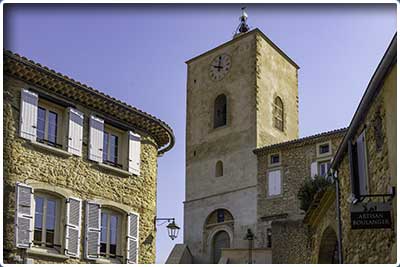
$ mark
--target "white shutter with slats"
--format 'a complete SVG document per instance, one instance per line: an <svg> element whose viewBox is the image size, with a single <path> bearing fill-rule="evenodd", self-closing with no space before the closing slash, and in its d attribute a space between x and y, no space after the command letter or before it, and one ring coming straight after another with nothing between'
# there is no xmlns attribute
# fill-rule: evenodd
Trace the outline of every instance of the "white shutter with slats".
<svg viewBox="0 0 400 267"><path fill-rule="evenodd" d="M129 144L129 155L128 168L129 172L139 176L140 175L141 149L141 139L140 135L130 131L128 132Z"/></svg>
<svg viewBox="0 0 400 267"><path fill-rule="evenodd" d="M37 131L37 123L38 101L38 95L35 93L25 89L21 89L21 97L20 120L20 137L33 141L36 141Z"/></svg>
<svg viewBox="0 0 400 267"><path fill-rule="evenodd" d="M273 196L282 194L281 193L281 174L280 170L275 170L273 171L269 171L268 176L268 196Z"/></svg>
<svg viewBox="0 0 400 267"><path fill-rule="evenodd" d="M102 162L103 152L104 127L104 120L103 120L92 115L90 118L90 133L89 142L90 140L89 149L89 159L98 162Z"/></svg>
<svg viewBox="0 0 400 267"><path fill-rule="evenodd" d="M83 129L83 121L84 117L83 113L75 109L71 108L68 109L69 113L69 122L68 143L68 152L81 157L82 151Z"/></svg>
<svg viewBox="0 0 400 267"><path fill-rule="evenodd" d="M134 213L129 213L127 217L128 220L127 225L127 250L126 248L127 256L127 263L133 263L137 264L138 262L138 253L139 231L139 215Z"/></svg>
<svg viewBox="0 0 400 267"><path fill-rule="evenodd" d="M25 184L17 183L16 186L16 202L15 225L15 241L16 247L21 248L28 248L31 246L33 237L33 229L34 207L34 201L33 188Z"/></svg>
<svg viewBox="0 0 400 267"><path fill-rule="evenodd" d="M312 162L310 167L311 177L313 180L317 174L318 176L318 163L316 162Z"/></svg>
<svg viewBox="0 0 400 267"><path fill-rule="evenodd" d="M79 199L70 197L67 201L66 206L66 218L65 241L65 255L73 257L79 258L80 252L81 218L82 201Z"/></svg>
<svg viewBox="0 0 400 267"><path fill-rule="evenodd" d="M101 223L101 205L97 203L90 201L86 201L86 224L85 231L86 229L85 238L85 259L98 259L100 252L100 245Z"/></svg>
<svg viewBox="0 0 400 267"><path fill-rule="evenodd" d="M356 140L357 144L357 163L358 167L359 185L359 191L360 195L364 195L368 194L368 179L367 158L366 149L365 136L365 132L364 130Z"/></svg>

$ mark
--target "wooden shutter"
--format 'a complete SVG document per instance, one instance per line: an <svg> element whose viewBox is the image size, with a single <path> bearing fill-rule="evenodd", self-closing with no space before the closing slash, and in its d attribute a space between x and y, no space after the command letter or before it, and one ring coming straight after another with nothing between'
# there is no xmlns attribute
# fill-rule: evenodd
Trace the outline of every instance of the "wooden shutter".
<svg viewBox="0 0 400 267"><path fill-rule="evenodd" d="M128 168L129 172L139 176L140 175L141 147L141 139L140 135L130 131L128 132L129 142L129 155Z"/></svg>
<svg viewBox="0 0 400 267"><path fill-rule="evenodd" d="M21 89L21 98L20 121L20 137L33 141L36 141L37 131L37 123L38 101L38 96L37 94L25 89Z"/></svg>
<svg viewBox="0 0 400 267"><path fill-rule="evenodd" d="M310 168L311 178L314 179L317 174L318 176L318 163L316 162L312 162Z"/></svg>
<svg viewBox="0 0 400 267"><path fill-rule="evenodd" d="M80 199L70 197L67 201L66 206L66 219L65 242L65 255L74 257L79 258L80 254L80 240L81 230L80 232L81 226L81 208L82 204Z"/></svg>
<svg viewBox="0 0 400 267"><path fill-rule="evenodd" d="M104 129L104 120L101 119L91 115L90 120L90 136L89 155L89 159L98 162L102 162L103 149Z"/></svg>
<svg viewBox="0 0 400 267"><path fill-rule="evenodd" d="M16 202L15 225L15 241L16 247L21 248L28 248L31 246L33 237L33 225L34 207L34 203L33 188L27 185L20 183L16 183Z"/></svg>
<svg viewBox="0 0 400 267"><path fill-rule="evenodd" d="M127 263L133 263L137 264L138 262L138 248L139 226L139 215L134 213L129 213L127 217L128 217L127 226Z"/></svg>
<svg viewBox="0 0 400 267"><path fill-rule="evenodd" d="M68 143L68 152L81 157L82 151L83 129L83 117L84 119L83 113L75 109L71 108L69 108L69 122Z"/></svg>
<svg viewBox="0 0 400 267"><path fill-rule="evenodd" d="M280 195L281 193L281 174L280 170L273 170L275 171L270 171L268 175L268 195L271 196Z"/></svg>
<svg viewBox="0 0 400 267"><path fill-rule="evenodd" d="M359 187L359 191L361 195L365 195L368 194L368 174L367 155L365 139L365 131L363 131L359 136L356 141L357 145L357 153L358 165Z"/></svg>
<svg viewBox="0 0 400 267"><path fill-rule="evenodd" d="M101 220L101 205L97 203L90 201L86 201L86 225L85 230L86 228L85 239L85 257L88 259L96 259L99 257L100 249Z"/></svg>

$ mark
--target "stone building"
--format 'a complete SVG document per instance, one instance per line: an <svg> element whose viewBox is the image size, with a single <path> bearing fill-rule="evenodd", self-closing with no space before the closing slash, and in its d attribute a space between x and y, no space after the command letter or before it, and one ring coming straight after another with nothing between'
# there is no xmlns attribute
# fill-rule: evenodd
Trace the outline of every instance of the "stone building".
<svg viewBox="0 0 400 267"><path fill-rule="evenodd" d="M257 206L257 220L256 247L271 249L272 263L308 263L310 249L309 245L309 228L303 224L304 211L300 209L300 202L297 195L306 178L318 176L326 176L332 159L346 131L345 128L319 134L259 148L253 151L258 157Z"/></svg>
<svg viewBox="0 0 400 267"><path fill-rule="evenodd" d="M171 149L175 143L172 129L159 119L50 69L11 52L4 51L4 64L3 124L4 150L4 229L4 263L155 263L155 232L157 157Z"/></svg>
<svg viewBox="0 0 400 267"><path fill-rule="evenodd" d="M316 263L331 263L337 253L343 263L396 263L397 213L397 198L395 193L397 184L396 135L397 107L397 34L396 34L370 81L345 135L332 162L332 169L335 174L337 184L336 189L339 199L331 188L315 199L316 205L308 211L305 222L311 226L312 232L312 256L309 262ZM358 219L360 215L368 220Z"/></svg>
<svg viewBox="0 0 400 267"><path fill-rule="evenodd" d="M217 263L221 256L221 247L236 249L247 247L247 241L243 239L248 228L255 229L257 222L257 159L252 151L256 147L267 145L298 138L298 101L297 74L298 66L259 30L255 29L237 36L228 42L187 61L188 68L187 87L186 162L186 195L184 203L184 240L192 254L194 263ZM284 117L280 117L278 108L285 109Z"/></svg>
<svg viewBox="0 0 400 267"><path fill-rule="evenodd" d="M316 175L323 176L331 183L335 181L330 174L332 159L339 174L341 196L340 201L343 211L343 231L348 237L343 236L344 262L395 262L395 229L353 232L349 226L350 208L348 203L350 186L347 166L344 146L350 135L355 135L355 127L372 129L367 132L367 139L379 135L380 154L376 156L371 152L371 171L379 174L369 180L371 193L382 193L396 185L395 161L396 157L396 128L395 66L387 77L388 83L378 84L383 79L381 73L374 86L392 87L386 93L369 95L368 102L363 97L362 110L356 112L356 117L366 114L368 109L379 110L379 116L369 114L372 123L354 125L354 119L350 127L298 139L298 65L292 60L258 29L249 31L246 21L247 16L243 13L238 32L233 39L186 62L188 67L187 76L186 177L186 194L184 204L184 243L176 245L166 263L297 263L338 262L341 256L337 234L338 224L335 218L336 188L332 185L316 194L309 210L305 212L300 209L300 202L297 197L300 187L306 179ZM396 222L395 208L391 210ZM361 244L356 244L351 240L360 240ZM375 242L367 241L372 236Z"/></svg>

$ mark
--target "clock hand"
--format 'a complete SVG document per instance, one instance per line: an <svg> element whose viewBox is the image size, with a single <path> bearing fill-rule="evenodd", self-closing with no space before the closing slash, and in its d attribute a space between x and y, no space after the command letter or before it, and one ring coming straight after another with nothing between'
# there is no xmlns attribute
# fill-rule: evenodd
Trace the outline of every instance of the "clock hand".
<svg viewBox="0 0 400 267"><path fill-rule="evenodd" d="M214 65L211 65L215 68L222 69L223 67L219 65L218 66Z"/></svg>

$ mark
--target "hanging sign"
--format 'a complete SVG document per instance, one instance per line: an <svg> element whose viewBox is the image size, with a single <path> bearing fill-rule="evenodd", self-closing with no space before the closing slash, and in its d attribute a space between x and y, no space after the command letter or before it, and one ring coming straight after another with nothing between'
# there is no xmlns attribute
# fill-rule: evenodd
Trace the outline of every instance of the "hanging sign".
<svg viewBox="0 0 400 267"><path fill-rule="evenodd" d="M351 229L362 229L385 228L391 228L392 223L391 220L391 204L387 202L383 203L379 202L371 202L367 203L358 203L351 206Z"/></svg>

